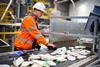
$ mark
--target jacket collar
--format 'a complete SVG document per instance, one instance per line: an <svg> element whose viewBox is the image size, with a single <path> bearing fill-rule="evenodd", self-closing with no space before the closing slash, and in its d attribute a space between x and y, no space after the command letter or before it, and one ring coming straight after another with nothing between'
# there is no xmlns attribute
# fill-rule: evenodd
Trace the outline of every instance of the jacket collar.
<svg viewBox="0 0 100 67"><path fill-rule="evenodd" d="M38 18L33 12L31 15L34 19L35 18L36 21Z"/></svg>

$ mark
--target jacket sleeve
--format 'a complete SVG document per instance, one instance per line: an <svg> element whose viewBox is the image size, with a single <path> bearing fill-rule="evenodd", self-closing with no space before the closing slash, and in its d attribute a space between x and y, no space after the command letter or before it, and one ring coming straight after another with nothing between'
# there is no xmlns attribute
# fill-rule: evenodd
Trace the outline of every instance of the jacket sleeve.
<svg viewBox="0 0 100 67"><path fill-rule="evenodd" d="M27 18L23 20L23 25L24 29L25 29L30 33L33 38L36 38L38 43L41 43L47 46L48 44L48 43L44 37L38 29L37 30L36 21L35 20L30 18Z"/></svg>

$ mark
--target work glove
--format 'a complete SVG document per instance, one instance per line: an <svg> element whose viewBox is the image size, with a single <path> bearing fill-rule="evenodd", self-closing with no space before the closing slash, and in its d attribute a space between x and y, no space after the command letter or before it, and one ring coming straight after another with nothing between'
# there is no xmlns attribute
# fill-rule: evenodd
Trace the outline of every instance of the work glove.
<svg viewBox="0 0 100 67"><path fill-rule="evenodd" d="M58 48L53 44L48 44L48 46L47 46L49 50L56 50Z"/></svg>
<svg viewBox="0 0 100 67"><path fill-rule="evenodd" d="M38 45L36 47L39 51L41 47L42 46Z"/></svg>

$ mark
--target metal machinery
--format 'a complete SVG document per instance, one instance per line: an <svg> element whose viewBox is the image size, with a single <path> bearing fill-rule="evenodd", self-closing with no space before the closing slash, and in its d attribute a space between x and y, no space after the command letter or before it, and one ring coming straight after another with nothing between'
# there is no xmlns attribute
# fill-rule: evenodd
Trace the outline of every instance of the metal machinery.
<svg viewBox="0 0 100 67"><path fill-rule="evenodd" d="M98 48L97 48L97 44L98 45L100 45L96 43L98 43L97 40L98 42L97 32L98 32L96 27L97 27L98 20L100 22L99 18L100 16L100 15L96 14L97 13L91 13L90 16L88 17L67 17L69 16L63 17L51 17L50 32L49 31L50 37L50 41L56 44L56 42L59 47L64 46L69 46L69 45L71 46L80 45L77 41L77 39L79 39L83 37L89 38L93 38L92 39L94 38L93 46L93 53L94 51L97 55L98 54L100 53L100 49ZM74 67L72 66L76 67L80 67L76 65L80 65L82 67L81 65L84 65L86 63L88 63L88 60L86 60L90 58L89 62L90 61L93 60L95 57L95 55L93 59L93 55L92 57L88 57L88 58L81 61L80 60L71 62L69 60L66 64L66 62L57 66L58 67L65 67L66 65L70 65L70 66L67 67ZM13 58L9 57L9 54L14 53L12 52L8 53L10 52L6 53L0 54L0 60L1 58L0 64L5 64L3 63L12 64L11 62L14 60ZM94 32L94 35L88 34L85 32L84 33L85 24L86 26L86 30L89 31L90 31L91 22L93 21L91 21L91 17L90 17L91 15L95 17L92 17L92 18L96 18L94 19L93 20L94 23L95 21L94 25L93 30L94 28L93 34ZM81 19L79 18L88 19L88 23L87 24L83 23L76 23L66 20L69 19ZM20 10L18 10L18 11L17 15L18 16L17 18L17 22L19 18L19 12ZM98 49L98 52L95 52L95 48L96 49ZM92 47L92 43L90 46L89 44L89 48L90 48ZM90 66L94 64L96 63L92 63L92 64L88 66ZM20 8L19 7L21 6L18 6L18 9ZM96 61L97 64L98 61L100 60ZM69 41L71 43L68 43ZM80 63L84 63L82 64L80 64ZM60 41L65 41L63 42ZM95 8L94 11L95 12ZM88 25L89 23L89 27ZM18 26L20 26L19 24ZM66 41L67 43L65 43ZM98 46L99 48L100 46ZM2 56L3 54L3 58ZM70 64L74 64L72 65Z"/></svg>
<svg viewBox="0 0 100 67"><path fill-rule="evenodd" d="M89 47L90 47L92 51L96 56L100 58L100 42L99 44L100 38L100 33L99 35L100 27L99 29L100 25L100 6L95 6L93 12L91 12L89 17L74 17L62 16L64 17L59 16L51 17L51 27L50 31L54 33L50 35L50 40L58 44L56 45L59 46L64 46L62 45L69 47L67 46L72 46L79 45L79 44L74 42L74 44L71 42L73 42L72 40L83 38L85 37L86 38L92 38L93 40L91 46L90 44ZM84 23L77 23L66 20L67 19L88 19L88 20L86 24ZM100 65L97 64L100 64L100 59L97 60L91 64L86 67L97 67L97 66L99 67ZM67 41L68 41L69 39L70 43L69 45ZM62 42L60 41L64 41L64 43ZM87 45L83 44L86 46L87 46L89 45ZM60 43L57 43L58 42Z"/></svg>
<svg viewBox="0 0 100 67"><path fill-rule="evenodd" d="M54 16L54 17L51 17L50 32L51 33L49 37L50 37L50 41L53 42L54 44L57 45L58 47L66 46L68 48L68 47L73 47L77 45L84 45L87 46L89 50L90 49L91 50L93 43L92 41L87 43L80 43L78 42L78 39L81 39L81 38L90 38L93 39L95 36L94 36L85 32L84 29L86 24L85 23L77 23L77 22L70 21L66 19L81 19L82 17L83 19L88 19L88 17L81 16L79 17L79 16L77 16L75 17L75 16ZM87 64L88 63L89 64L89 62L96 58L95 57L94 58L89 58L88 60L87 59L84 60L85 62L83 63L83 60L82 61L81 60L77 62L77 61L73 63L73 62L69 62L68 64L72 63L71 66L68 67L73 67L74 66L74 67L84 67L84 64ZM67 65L67 63L64 64ZM83 63L82 65L81 63ZM86 61L88 61L86 62ZM83 65L83 66L82 66Z"/></svg>
<svg viewBox="0 0 100 67"><path fill-rule="evenodd" d="M5 43L7 44L6 42L8 42L8 43L13 43L11 42L12 39L11 37L13 34L10 34L8 35L8 33L4 33L6 31L6 32L11 32L11 31L14 31L12 30L13 27L10 26L9 27L7 25L4 26L4 25L1 24L2 22L4 24L8 23L9 24L9 23L13 23L15 21L12 18L14 13L14 9L11 4L12 4L13 1L12 0L2 0L2 1L0 1L0 45L1 47L0 47L0 51L2 51L0 52L1 53L1 52L11 51L11 45L10 46L7 46L3 44L4 41ZM6 39L7 37L8 39ZM7 34L7 35L4 34ZM5 42L5 41L7 41ZM8 35L8 36L7 35Z"/></svg>
<svg viewBox="0 0 100 67"><path fill-rule="evenodd" d="M89 16L90 18L89 18L86 26L86 30L90 31L92 35L97 36L96 38L94 38L93 50L95 54L97 55L98 59L94 62L88 65L87 67L100 67L100 6L95 6L94 9L92 13L90 13L90 16ZM91 19L92 18L92 19Z"/></svg>

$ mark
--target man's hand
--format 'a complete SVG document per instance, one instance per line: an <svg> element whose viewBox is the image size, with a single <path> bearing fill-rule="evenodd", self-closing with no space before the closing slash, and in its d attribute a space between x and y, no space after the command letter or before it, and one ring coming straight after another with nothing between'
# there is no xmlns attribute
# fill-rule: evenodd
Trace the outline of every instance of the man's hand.
<svg viewBox="0 0 100 67"><path fill-rule="evenodd" d="M47 44L49 45L47 46L49 50L56 50L57 48L55 45L50 43L51 44Z"/></svg>

